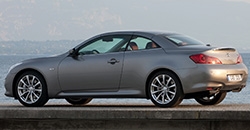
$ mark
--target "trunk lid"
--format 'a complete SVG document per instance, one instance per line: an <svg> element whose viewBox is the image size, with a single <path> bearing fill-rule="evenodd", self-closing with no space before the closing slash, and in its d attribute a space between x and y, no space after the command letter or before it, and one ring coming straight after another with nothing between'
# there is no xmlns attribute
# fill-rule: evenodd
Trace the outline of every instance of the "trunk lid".
<svg viewBox="0 0 250 130"><path fill-rule="evenodd" d="M205 54L212 57L218 58L222 63L223 64L235 64L239 63L239 60L242 60L240 55L236 50L236 49L228 47L220 47L218 48L214 48L205 52L204 54Z"/></svg>

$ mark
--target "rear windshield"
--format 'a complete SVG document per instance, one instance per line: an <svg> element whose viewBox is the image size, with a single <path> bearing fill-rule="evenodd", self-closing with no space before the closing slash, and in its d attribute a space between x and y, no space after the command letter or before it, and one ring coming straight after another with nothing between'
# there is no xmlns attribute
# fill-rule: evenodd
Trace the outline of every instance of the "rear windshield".
<svg viewBox="0 0 250 130"><path fill-rule="evenodd" d="M183 35L179 35L175 34L177 35L171 35L165 36L167 39L179 46L196 45L204 45L204 43L202 42L187 36Z"/></svg>

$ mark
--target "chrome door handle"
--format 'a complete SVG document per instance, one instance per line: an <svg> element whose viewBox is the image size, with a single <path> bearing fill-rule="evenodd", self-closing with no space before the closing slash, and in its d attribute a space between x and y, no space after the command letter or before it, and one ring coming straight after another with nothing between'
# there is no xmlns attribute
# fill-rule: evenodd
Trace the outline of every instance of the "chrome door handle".
<svg viewBox="0 0 250 130"><path fill-rule="evenodd" d="M108 63L112 64L112 65L116 63L119 63L121 61L114 59L116 58L113 58L109 60Z"/></svg>

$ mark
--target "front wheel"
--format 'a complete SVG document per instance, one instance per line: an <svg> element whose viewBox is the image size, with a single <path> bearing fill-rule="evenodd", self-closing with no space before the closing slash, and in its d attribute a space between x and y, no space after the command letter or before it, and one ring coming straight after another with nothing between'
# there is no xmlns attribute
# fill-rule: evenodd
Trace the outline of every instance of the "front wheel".
<svg viewBox="0 0 250 130"><path fill-rule="evenodd" d="M93 99L91 98L65 98L65 100L69 103L73 105L84 105L88 103Z"/></svg>
<svg viewBox="0 0 250 130"><path fill-rule="evenodd" d="M181 84L177 76L172 73L168 71L162 71L157 73L151 78L147 88L148 89L148 93L151 100L156 106L161 107L174 107L180 104L183 99L183 93Z"/></svg>
<svg viewBox="0 0 250 130"><path fill-rule="evenodd" d="M15 88L16 96L20 103L28 107L38 107L42 106L47 103L48 99L46 82L45 81L41 74L38 73L33 71L27 71L20 75L16 83Z"/></svg>
<svg viewBox="0 0 250 130"><path fill-rule="evenodd" d="M199 97L195 98L196 101L202 105L214 105L218 104L223 101L226 96L227 92L220 92L217 94L215 94L203 97Z"/></svg>

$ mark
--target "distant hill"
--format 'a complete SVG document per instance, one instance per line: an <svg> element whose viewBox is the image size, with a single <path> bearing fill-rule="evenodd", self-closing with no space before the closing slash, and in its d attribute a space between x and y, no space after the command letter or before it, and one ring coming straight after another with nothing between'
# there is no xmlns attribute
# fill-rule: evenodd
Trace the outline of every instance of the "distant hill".
<svg viewBox="0 0 250 130"><path fill-rule="evenodd" d="M50 54L48 55L58 54L66 52L77 45L83 41L84 40L68 40L50 41L31 41L23 40L21 41L0 41L0 55L9 55L28 54Z"/></svg>

